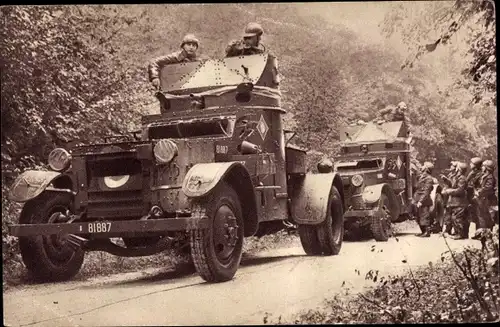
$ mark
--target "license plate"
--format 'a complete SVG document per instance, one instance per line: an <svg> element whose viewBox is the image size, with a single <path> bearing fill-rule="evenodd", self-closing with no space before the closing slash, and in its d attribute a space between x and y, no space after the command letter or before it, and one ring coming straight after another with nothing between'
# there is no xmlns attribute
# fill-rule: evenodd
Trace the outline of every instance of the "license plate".
<svg viewBox="0 0 500 327"><path fill-rule="evenodd" d="M87 232L90 233L104 233L109 232L111 231L112 223L110 222L89 222L87 225Z"/></svg>

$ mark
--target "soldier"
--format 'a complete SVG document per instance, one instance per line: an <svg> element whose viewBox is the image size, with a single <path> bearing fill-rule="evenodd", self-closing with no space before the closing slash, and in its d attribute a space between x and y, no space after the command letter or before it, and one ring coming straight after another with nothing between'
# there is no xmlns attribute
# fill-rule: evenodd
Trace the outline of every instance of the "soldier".
<svg viewBox="0 0 500 327"><path fill-rule="evenodd" d="M451 236L452 239L464 239L468 238L468 233L469 225L466 214L466 209L468 205L466 187L467 189L467 183L465 174L467 169L467 165L460 161L457 165L457 174L451 186L443 190L442 194L449 196L447 203L447 209L450 210L452 222L456 235Z"/></svg>
<svg viewBox="0 0 500 327"><path fill-rule="evenodd" d="M395 107L388 107L383 109L379 111L376 120L384 120L389 122L396 121L405 121L408 125L407 117L406 119L405 114L407 111L407 106L405 102L401 102Z"/></svg>
<svg viewBox="0 0 500 327"><path fill-rule="evenodd" d="M455 176L457 173L457 161L451 161L450 166L449 168L445 170L446 175L442 174L440 176L441 180L444 182L447 187L451 187L453 183ZM444 232L451 235L452 233L452 228L451 211L446 207L447 199L448 201L448 196L442 194L443 198L443 202L445 206L444 218L444 222L445 228Z"/></svg>
<svg viewBox="0 0 500 327"><path fill-rule="evenodd" d="M489 210L490 204L495 196L496 179L493 175L494 168L494 164L492 160L485 160L482 164L482 169L483 173L480 178L479 183L479 187L474 197L478 204L478 212L479 216L478 219L478 228L472 239L479 239L481 235L483 230L493 228L494 223Z"/></svg>
<svg viewBox="0 0 500 327"><path fill-rule="evenodd" d="M431 219L430 212L430 208L432 205L432 200L430 196L432 191L434 182L431 173L434 166L431 162L424 162L422 167L422 171L417 183L416 190L413 197L412 204L412 211L416 218L422 232L416 236L423 237L429 237L431 232L430 228L432 224Z"/></svg>
<svg viewBox="0 0 500 327"><path fill-rule="evenodd" d="M234 40L230 42L226 48L226 57L242 56L249 55L260 54L266 52L265 46L261 43L261 38L263 34L263 29L260 24L253 22L246 26L242 40ZM280 83L280 78L278 70L278 62L276 56L275 56L267 51L273 67L273 74L272 87L278 87Z"/></svg>
<svg viewBox="0 0 500 327"><path fill-rule="evenodd" d="M474 194L475 190L477 190L479 186L479 182L482 174L481 171L482 159L478 157L473 157L470 162L470 166L471 170L467 176L467 194L469 205L467 212L469 218L469 222L474 222L478 227L478 209L477 202L474 198Z"/></svg>
<svg viewBox="0 0 500 327"><path fill-rule="evenodd" d="M173 53L156 58L152 60L148 68L149 72L149 78L155 88L158 89L160 85L159 74L160 69L165 65L178 63L183 62L190 62L202 60L197 57L197 51L199 47L199 40L192 34L186 34L183 39L180 46L181 50Z"/></svg>
<svg viewBox="0 0 500 327"><path fill-rule="evenodd" d="M264 53L265 49L260 41L263 33L263 30L260 24L256 23L249 23L246 27L242 40L235 40L230 42L226 48L226 57L249 55Z"/></svg>

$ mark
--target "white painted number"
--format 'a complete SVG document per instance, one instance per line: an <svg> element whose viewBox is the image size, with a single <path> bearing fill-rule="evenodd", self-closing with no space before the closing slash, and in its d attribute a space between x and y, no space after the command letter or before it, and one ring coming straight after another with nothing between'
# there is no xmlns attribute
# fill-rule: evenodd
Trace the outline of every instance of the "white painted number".
<svg viewBox="0 0 500 327"><path fill-rule="evenodd" d="M220 154L224 154L228 153L228 146L226 145L216 145L216 153Z"/></svg>
<svg viewBox="0 0 500 327"><path fill-rule="evenodd" d="M111 223L109 222L94 222L88 224L88 232L91 233L102 233L109 232L111 228Z"/></svg>

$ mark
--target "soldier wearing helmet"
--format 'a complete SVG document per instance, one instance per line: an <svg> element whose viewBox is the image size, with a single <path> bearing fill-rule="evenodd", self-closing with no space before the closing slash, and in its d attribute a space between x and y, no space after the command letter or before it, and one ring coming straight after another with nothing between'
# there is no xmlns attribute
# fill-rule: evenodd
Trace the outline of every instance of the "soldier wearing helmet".
<svg viewBox="0 0 500 327"><path fill-rule="evenodd" d="M408 121L406 115L407 110L407 106L405 102L401 102L396 106L389 106L383 109L382 109L378 112L376 120L381 120L390 122L397 121L403 121L407 123L408 125Z"/></svg>
<svg viewBox="0 0 500 327"><path fill-rule="evenodd" d="M463 239L468 238L469 223L466 214L466 209L468 204L466 188L467 188L467 183L465 174L467 169L467 164L460 161L457 165L457 174L451 186L443 190L441 194L449 196L446 206L451 213L452 224L456 234L450 237L454 239Z"/></svg>
<svg viewBox="0 0 500 327"><path fill-rule="evenodd" d="M260 24L254 22L250 22L246 27L243 36L241 40L234 40L230 42L226 48L226 57L242 56L260 54L267 52L264 46L261 42L261 39L264 32ZM271 52L267 51L269 60L272 62L273 70L273 78L271 86L276 88L280 82L280 77L278 71L278 65L277 58Z"/></svg>
<svg viewBox="0 0 500 327"><path fill-rule="evenodd" d="M252 22L247 25L244 32L242 40L235 40L230 42L226 48L226 57L249 55L264 53L265 51L261 42L261 38L263 34L263 30L260 24Z"/></svg>
<svg viewBox="0 0 500 327"><path fill-rule="evenodd" d="M153 59L149 65L148 69L149 71L149 78L155 88L159 88L160 83L159 78L159 72L164 65L180 63L181 62L189 62L198 61L202 59L197 56L197 51L199 47L199 41L194 34L186 34L180 44L181 50L176 52Z"/></svg>
<svg viewBox="0 0 500 327"><path fill-rule="evenodd" d="M474 191L478 188L481 175L481 171L482 159L478 157L475 157L470 160L470 171L467 177L467 194L469 202L468 212L469 220L470 222L474 222L477 227L478 221L477 222L478 215L477 210L478 212L477 202L474 198Z"/></svg>
<svg viewBox="0 0 500 327"><path fill-rule="evenodd" d="M451 161L450 166L447 170L445 170L446 175L442 174L440 176L442 181L449 187L454 183L454 180L457 174L457 161ZM448 208L446 206L448 199L448 195L443 195L443 202L445 206L444 219L444 225L445 227L444 232L451 235L452 234L452 230L453 224L452 226L451 210Z"/></svg>
<svg viewBox="0 0 500 327"><path fill-rule="evenodd" d="M467 176L467 180L468 184L472 187L476 187L478 183L481 176L481 172L483 160L479 157L475 157L470 160L470 169L471 169L468 175Z"/></svg>
<svg viewBox="0 0 500 327"><path fill-rule="evenodd" d="M478 204L478 228L473 238L476 239L480 238L482 231L493 228L494 222L489 211L489 208L495 200L495 194L496 182L495 178L493 174L494 168L494 164L492 160L485 160L482 164L482 169L483 173L481 176L478 184L478 188L475 194L475 198Z"/></svg>
<svg viewBox="0 0 500 327"><path fill-rule="evenodd" d="M430 208L432 205L432 200L430 196L433 188L434 182L431 174L434 166L431 162L424 162L421 170L421 174L416 184L416 189L413 196L412 203L412 212L416 217L417 223L420 225L421 233L416 236L423 237L429 237L431 233L432 219L430 213Z"/></svg>

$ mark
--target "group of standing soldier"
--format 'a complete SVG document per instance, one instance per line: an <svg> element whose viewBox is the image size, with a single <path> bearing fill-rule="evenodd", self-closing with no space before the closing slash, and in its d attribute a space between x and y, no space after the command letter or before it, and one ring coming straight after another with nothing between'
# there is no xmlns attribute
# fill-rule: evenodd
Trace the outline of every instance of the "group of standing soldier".
<svg viewBox="0 0 500 327"><path fill-rule="evenodd" d="M483 160L477 156L471 159L469 173L467 164L463 162L452 161L450 167L445 173L440 175L441 179L445 186L441 193L445 204L444 221L444 232L454 239L468 239L470 222L474 222L476 226L476 232L472 239L479 239L483 230L492 229L494 222L490 209L496 199L496 181L494 175L494 164L492 160ZM412 211L421 229L420 237L429 237L436 222L432 221L435 217L430 213L433 202L430 197L434 186L434 180L432 176L433 164L426 161L422 167L422 171L417 183L412 203Z"/></svg>
<svg viewBox="0 0 500 327"><path fill-rule="evenodd" d="M494 226L494 221L490 209L496 199L495 191L496 187L496 181L493 174L494 170L494 164L492 160L483 160L479 157L475 157L470 160L470 170L467 174L467 163L452 161L446 176L441 174L441 179L449 186L441 192L445 197L446 208L445 215L445 232L455 239L461 239L468 238L469 226L472 221L476 226L476 233L472 238L476 239L480 237L483 230L490 229Z"/></svg>

